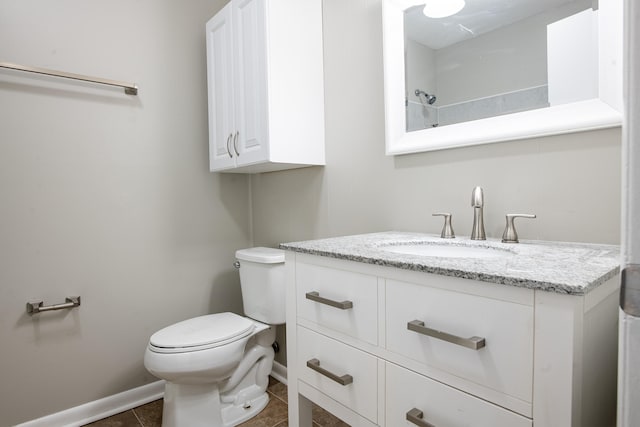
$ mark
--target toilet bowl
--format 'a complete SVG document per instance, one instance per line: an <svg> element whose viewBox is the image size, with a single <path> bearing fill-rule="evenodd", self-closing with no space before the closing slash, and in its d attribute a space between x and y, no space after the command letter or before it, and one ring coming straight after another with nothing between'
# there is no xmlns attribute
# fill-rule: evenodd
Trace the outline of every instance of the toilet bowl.
<svg viewBox="0 0 640 427"><path fill-rule="evenodd" d="M144 365L150 373L166 381L165 388L162 427L230 427L241 423L254 416L265 407L269 399L266 390L274 356L275 329L273 325L284 323L284 251L267 248L251 248L235 252L239 264L241 284L246 317L227 312L201 316L176 323L158 331L151 336L144 357Z"/></svg>

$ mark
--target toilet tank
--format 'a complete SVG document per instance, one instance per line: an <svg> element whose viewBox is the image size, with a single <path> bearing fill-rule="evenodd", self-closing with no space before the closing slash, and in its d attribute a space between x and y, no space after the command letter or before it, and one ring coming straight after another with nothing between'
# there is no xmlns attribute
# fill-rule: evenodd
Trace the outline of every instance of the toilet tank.
<svg viewBox="0 0 640 427"><path fill-rule="evenodd" d="M235 256L239 263L239 270L244 311L246 316L264 323L275 325L284 324L286 315L285 306L285 283L284 250L260 247L237 250Z"/></svg>

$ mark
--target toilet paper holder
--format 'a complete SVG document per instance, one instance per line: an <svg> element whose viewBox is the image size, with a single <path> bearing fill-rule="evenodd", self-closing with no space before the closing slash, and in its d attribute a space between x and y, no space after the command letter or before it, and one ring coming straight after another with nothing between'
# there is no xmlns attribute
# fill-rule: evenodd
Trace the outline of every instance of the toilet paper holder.
<svg viewBox="0 0 640 427"><path fill-rule="evenodd" d="M81 305L81 300L80 296L76 296L72 297L65 297L65 303L57 304L48 306L44 306L43 301L33 302L28 302L26 305L26 310L29 315L37 314L41 312L58 310L65 309L70 309Z"/></svg>

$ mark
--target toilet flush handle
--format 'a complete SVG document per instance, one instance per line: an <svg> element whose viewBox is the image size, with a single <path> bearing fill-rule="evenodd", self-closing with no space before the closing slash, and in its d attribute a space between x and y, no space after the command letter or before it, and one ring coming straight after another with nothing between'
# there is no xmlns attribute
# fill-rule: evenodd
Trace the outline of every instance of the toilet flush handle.
<svg viewBox="0 0 640 427"><path fill-rule="evenodd" d="M241 268L240 267L240 262L236 260L233 264L233 266L237 269Z"/></svg>

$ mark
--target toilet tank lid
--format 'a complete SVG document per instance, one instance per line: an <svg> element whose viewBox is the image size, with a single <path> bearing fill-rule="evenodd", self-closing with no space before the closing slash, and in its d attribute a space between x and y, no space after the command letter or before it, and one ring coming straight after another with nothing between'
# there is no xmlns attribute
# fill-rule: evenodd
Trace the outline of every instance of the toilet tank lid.
<svg viewBox="0 0 640 427"><path fill-rule="evenodd" d="M249 248L236 251L235 255L238 260L250 261L253 262L270 264L277 263L283 263L285 259L284 250L264 247L255 247L253 248Z"/></svg>

